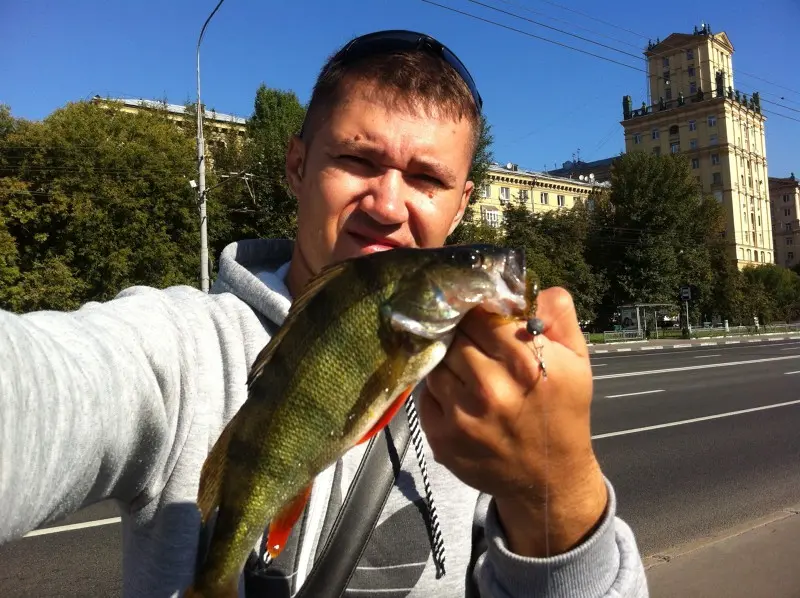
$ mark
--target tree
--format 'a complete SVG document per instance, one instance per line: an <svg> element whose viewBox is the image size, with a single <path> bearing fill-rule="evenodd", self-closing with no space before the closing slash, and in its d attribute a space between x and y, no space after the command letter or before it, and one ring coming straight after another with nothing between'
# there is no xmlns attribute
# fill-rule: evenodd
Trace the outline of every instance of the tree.
<svg viewBox="0 0 800 598"><path fill-rule="evenodd" d="M16 284L0 293L1 307L22 311L41 309L73 309L89 300L107 300L129 285L140 284L162 287L177 284L197 284L199 245L198 220L194 194L187 182L195 163L193 141L161 111L130 113L81 101L60 108L41 122L16 121L10 132L0 135L0 155L5 156L5 163L0 165L0 257L6 276L16 277Z"/></svg>
<svg viewBox="0 0 800 598"><path fill-rule="evenodd" d="M676 303L679 287L684 284L694 284L701 297L710 297L713 281L713 272L710 265L725 247L720 241L724 230L724 216L722 208L714 198L703 194L691 171L687 158L682 155L657 156L646 152L634 152L620 156L612 168L611 189L608 197L595 202L587 258L592 266L603 274L609 285L599 312L606 325L619 305L633 302Z"/></svg>
<svg viewBox="0 0 800 598"><path fill-rule="evenodd" d="M760 303L754 306L754 315L758 315L763 323L778 321L792 321L800 317L800 275L787 268L773 264L766 264L758 266L747 266L742 271L748 294L762 297Z"/></svg>
<svg viewBox="0 0 800 598"><path fill-rule="evenodd" d="M589 232L589 214L585 205L579 203L571 210L562 212L550 211L542 213L534 213L521 203L509 203L504 212L505 243L510 246L524 248L529 275L541 288L562 286L572 294L580 320L592 320L595 316L595 310L607 285L601 273L595 271L585 260L586 242Z"/></svg>
<svg viewBox="0 0 800 598"><path fill-rule="evenodd" d="M480 118L480 131L479 138L468 179L474 183L474 187L460 224L447 239L446 244L460 244L482 242L496 243L500 237L500 233L498 229L486 223L480 218L475 218L474 209L479 200L482 188L488 181L489 169L493 160L492 145L494 139L491 130L491 126L483 113Z"/></svg>

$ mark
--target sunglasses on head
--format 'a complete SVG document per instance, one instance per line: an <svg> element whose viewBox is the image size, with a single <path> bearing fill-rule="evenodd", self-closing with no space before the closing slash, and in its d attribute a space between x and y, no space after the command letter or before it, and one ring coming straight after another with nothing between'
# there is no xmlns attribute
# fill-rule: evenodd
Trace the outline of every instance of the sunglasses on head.
<svg viewBox="0 0 800 598"><path fill-rule="evenodd" d="M411 50L426 51L441 58L454 69L466 84L480 113L483 103L475 82L466 67L452 51L441 43L428 35L406 30L387 30L367 34L351 41L335 55L333 62L347 63L369 55L398 51L406 51Z"/></svg>

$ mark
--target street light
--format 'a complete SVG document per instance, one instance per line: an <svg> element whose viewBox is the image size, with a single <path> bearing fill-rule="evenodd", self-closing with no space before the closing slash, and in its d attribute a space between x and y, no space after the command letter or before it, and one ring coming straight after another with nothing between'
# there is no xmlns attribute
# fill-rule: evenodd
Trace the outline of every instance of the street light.
<svg viewBox="0 0 800 598"><path fill-rule="evenodd" d="M200 237L201 291L208 293L209 287L208 251L206 201L205 178L205 159L203 129L203 115L204 111L202 107L200 89L200 47L205 30L211 19L225 0L220 0L203 25L198 39L196 55L197 69L197 144L198 166L198 180L197 184L200 215Z"/></svg>

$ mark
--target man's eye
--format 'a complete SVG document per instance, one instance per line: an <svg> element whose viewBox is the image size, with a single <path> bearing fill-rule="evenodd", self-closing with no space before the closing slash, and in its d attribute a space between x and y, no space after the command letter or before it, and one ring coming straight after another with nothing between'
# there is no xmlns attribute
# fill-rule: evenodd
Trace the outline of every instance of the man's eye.
<svg viewBox="0 0 800 598"><path fill-rule="evenodd" d="M428 184L432 184L439 187L444 187L444 183L440 180L435 177L425 174L416 175L418 179Z"/></svg>
<svg viewBox="0 0 800 598"><path fill-rule="evenodd" d="M366 166L368 166L372 164L367 160L358 156L348 155L341 155L338 159Z"/></svg>

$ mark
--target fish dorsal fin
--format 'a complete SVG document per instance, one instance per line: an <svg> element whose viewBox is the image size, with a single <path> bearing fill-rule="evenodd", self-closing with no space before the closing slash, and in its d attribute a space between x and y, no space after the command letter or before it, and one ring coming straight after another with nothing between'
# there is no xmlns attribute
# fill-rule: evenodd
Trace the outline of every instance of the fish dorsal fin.
<svg viewBox="0 0 800 598"><path fill-rule="evenodd" d="M323 267L319 273L310 279L298 297L292 303L284 322L276 333L258 355L251 369L247 382L248 389L260 375L296 318L298 313L304 309L317 293L321 289L327 284L345 271L348 265L348 260Z"/></svg>

